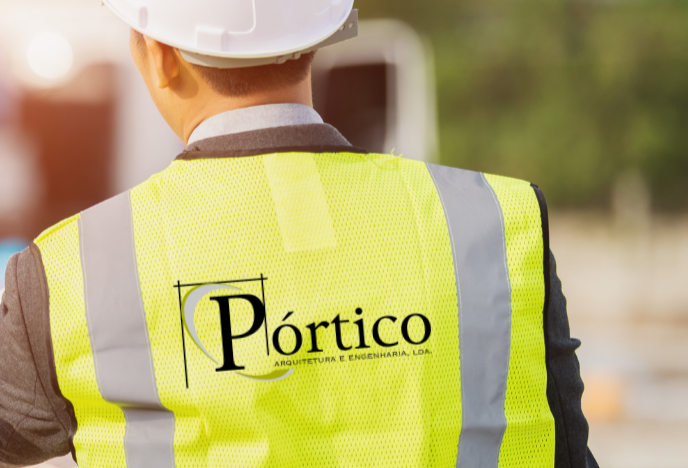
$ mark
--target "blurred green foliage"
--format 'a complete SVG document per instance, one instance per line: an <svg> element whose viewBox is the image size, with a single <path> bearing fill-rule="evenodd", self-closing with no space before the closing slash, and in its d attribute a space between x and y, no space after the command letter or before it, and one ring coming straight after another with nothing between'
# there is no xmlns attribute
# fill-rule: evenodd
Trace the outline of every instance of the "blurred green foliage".
<svg viewBox="0 0 688 468"><path fill-rule="evenodd" d="M441 139L441 163L522 178L540 185L551 204L561 207L608 207L613 183L622 172L639 171L647 181L656 210L671 211L688 209L688 1L627 0L623 1L459 0L357 0L363 18L386 17L401 18L430 39L435 53Z"/></svg>

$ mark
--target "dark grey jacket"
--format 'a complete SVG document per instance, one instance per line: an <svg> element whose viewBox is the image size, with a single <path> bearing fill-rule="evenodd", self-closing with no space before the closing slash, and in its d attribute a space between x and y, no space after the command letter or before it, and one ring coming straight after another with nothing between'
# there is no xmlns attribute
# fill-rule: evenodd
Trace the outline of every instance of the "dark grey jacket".
<svg viewBox="0 0 688 468"><path fill-rule="evenodd" d="M11 259L6 272L6 290L0 306L0 468L36 464L72 452L71 439L77 428L71 404L62 397L56 380L49 326L48 289L39 249L33 245ZM547 396L556 426L555 468L595 468L597 464L587 447L588 425L581 409L583 384L575 351L580 345L579 341L570 337L566 305L553 256L550 260L549 301L545 319L548 380ZM297 150L313 152L351 151L353 147L333 128L322 123L259 130L209 139L191 145L179 158L190 159L217 157L238 157Z"/></svg>

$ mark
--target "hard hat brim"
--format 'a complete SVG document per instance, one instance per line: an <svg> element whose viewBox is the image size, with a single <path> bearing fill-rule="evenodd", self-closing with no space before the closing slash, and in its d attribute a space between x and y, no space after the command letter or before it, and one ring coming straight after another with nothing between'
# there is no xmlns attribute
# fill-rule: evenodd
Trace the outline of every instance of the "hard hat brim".
<svg viewBox="0 0 688 468"><path fill-rule="evenodd" d="M169 15L154 15L148 7L132 3L134 0L102 0L104 5L126 24L135 30L146 36L190 54L227 59L265 59L302 53L307 50L315 50L317 45L326 41L343 28L348 26L353 8L353 0L341 0L339 9L344 13L336 22L331 21L317 31L297 35L293 34L282 37L275 35L257 44L251 42L251 35L258 37L260 33L254 29L243 33L229 33L221 27L188 26L181 34L171 34L172 26L168 25L160 16L173 16L171 12ZM254 8L257 0L246 0L253 2ZM277 13L269 17L278 18ZM230 43L228 48L224 42Z"/></svg>

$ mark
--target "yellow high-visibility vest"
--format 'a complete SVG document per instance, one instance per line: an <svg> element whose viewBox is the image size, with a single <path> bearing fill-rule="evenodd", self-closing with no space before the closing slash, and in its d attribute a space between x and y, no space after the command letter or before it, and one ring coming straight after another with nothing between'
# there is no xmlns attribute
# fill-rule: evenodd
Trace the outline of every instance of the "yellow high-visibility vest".
<svg viewBox="0 0 688 468"><path fill-rule="evenodd" d="M72 439L81 468L263 467L298 468L552 467L554 463L554 421L548 405L544 328L548 252L545 205L536 188L526 182L406 160L387 155L286 153L251 157L181 160L141 185L53 227L37 239L49 286L51 334L59 389L74 406L78 429Z"/></svg>

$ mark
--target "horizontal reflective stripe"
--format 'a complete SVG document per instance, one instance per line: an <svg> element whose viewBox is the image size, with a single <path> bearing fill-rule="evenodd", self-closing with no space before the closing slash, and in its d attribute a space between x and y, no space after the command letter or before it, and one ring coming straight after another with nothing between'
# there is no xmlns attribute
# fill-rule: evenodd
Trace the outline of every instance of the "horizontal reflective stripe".
<svg viewBox="0 0 688 468"><path fill-rule="evenodd" d="M124 445L128 468L174 468L174 415L162 406L157 389L147 325L141 294L135 249L130 196L127 192L84 212L79 221L81 256L84 279L86 314L98 386L104 399L123 408L127 424Z"/></svg>
<svg viewBox="0 0 688 468"><path fill-rule="evenodd" d="M497 468L500 450L506 426L505 401L510 352L511 314L511 290L507 268L504 224L501 208L492 189L482 174L473 172L427 164L443 204L452 245L458 296L459 331L462 401L462 426L456 464L457 468Z"/></svg>

